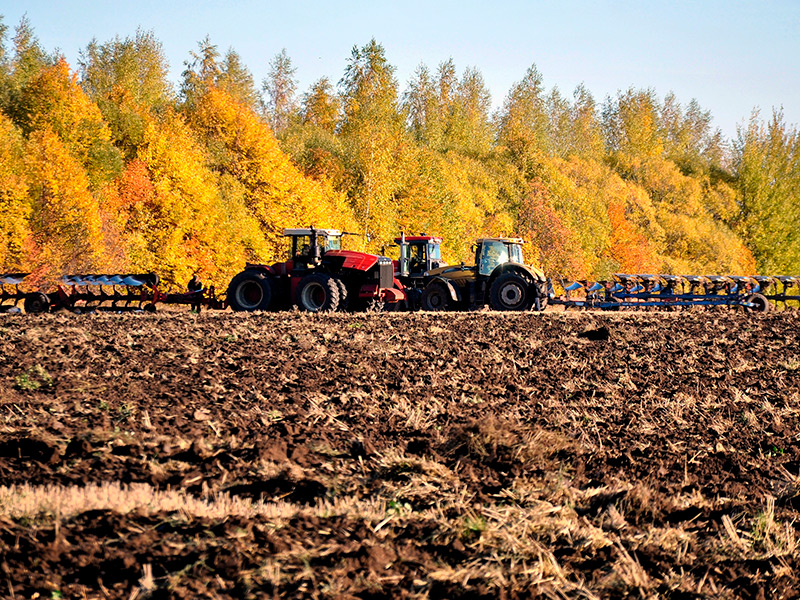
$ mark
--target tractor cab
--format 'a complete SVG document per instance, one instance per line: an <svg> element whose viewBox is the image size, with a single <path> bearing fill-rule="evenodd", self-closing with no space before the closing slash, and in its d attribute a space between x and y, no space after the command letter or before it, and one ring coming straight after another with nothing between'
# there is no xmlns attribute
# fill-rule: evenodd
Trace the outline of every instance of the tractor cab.
<svg viewBox="0 0 800 600"><path fill-rule="evenodd" d="M481 276L490 276L498 266L508 263L524 264L524 259L522 249L523 240L520 238L484 238L476 241L475 250L475 263L478 269L477 274Z"/></svg>
<svg viewBox="0 0 800 600"><path fill-rule="evenodd" d="M342 231L331 229L299 228L301 229L284 229L283 236L290 237L292 241L291 254L295 267L306 268L310 265L318 265L323 255L328 251L341 249Z"/></svg>
<svg viewBox="0 0 800 600"><path fill-rule="evenodd" d="M408 236L402 235L394 241L400 248L400 256L396 271L400 277L406 277L419 278L424 277L427 272L448 265L441 259L441 248L442 238L428 235Z"/></svg>

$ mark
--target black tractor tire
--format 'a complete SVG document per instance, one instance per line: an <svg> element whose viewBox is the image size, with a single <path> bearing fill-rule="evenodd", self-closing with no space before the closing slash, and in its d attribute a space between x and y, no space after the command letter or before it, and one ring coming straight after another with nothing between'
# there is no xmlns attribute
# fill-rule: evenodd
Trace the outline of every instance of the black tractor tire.
<svg viewBox="0 0 800 600"><path fill-rule="evenodd" d="M540 311L544 311L548 305L549 301L548 288L548 283L539 281L534 284L535 294L532 307L536 310Z"/></svg>
<svg viewBox="0 0 800 600"><path fill-rule="evenodd" d="M340 295L338 279L325 273L313 273L303 278L299 284L297 290L297 305L299 309L308 312L323 312L334 311L338 308L340 300Z"/></svg>
<svg viewBox="0 0 800 600"><path fill-rule="evenodd" d="M432 282L426 286L422 294L421 301L422 309L426 311L448 311L451 307L451 301L450 294L446 287L442 284L437 282Z"/></svg>
<svg viewBox="0 0 800 600"><path fill-rule="evenodd" d="M772 306L768 299L763 295L759 293L749 294L745 299L745 301L754 305L754 307L748 307L748 311L755 312L766 313L772 311Z"/></svg>
<svg viewBox="0 0 800 600"><path fill-rule="evenodd" d="M39 292L34 292L26 295L23 303L24 309L27 314L39 314L48 312L50 307L50 299L46 294Z"/></svg>
<svg viewBox="0 0 800 600"><path fill-rule="evenodd" d="M492 284L490 290L490 305L493 310L504 311L524 311L531 308L536 292L534 287L529 280L518 273L514 272L508 272L499 276Z"/></svg>
<svg viewBox="0 0 800 600"><path fill-rule="evenodd" d="M343 311L347 311L348 307L348 291L346 286L344 282L338 277L333 278L339 290L339 297L338 310Z"/></svg>
<svg viewBox="0 0 800 600"><path fill-rule="evenodd" d="M263 311L269 310L273 294L269 274L253 269L243 271L232 278L227 290L227 303L234 311L241 312Z"/></svg>

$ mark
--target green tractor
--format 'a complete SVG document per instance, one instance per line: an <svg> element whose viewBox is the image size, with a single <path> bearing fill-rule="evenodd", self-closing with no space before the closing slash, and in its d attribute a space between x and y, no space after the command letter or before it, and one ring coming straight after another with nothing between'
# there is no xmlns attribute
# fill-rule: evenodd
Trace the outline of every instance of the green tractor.
<svg viewBox="0 0 800 600"><path fill-rule="evenodd" d="M548 298L548 283L544 271L525 264L522 249L523 240L519 238L485 238L475 241L475 266L443 266L426 271L420 300L421 308L430 311L462 310L489 305L493 310L506 311L545 310Z"/></svg>

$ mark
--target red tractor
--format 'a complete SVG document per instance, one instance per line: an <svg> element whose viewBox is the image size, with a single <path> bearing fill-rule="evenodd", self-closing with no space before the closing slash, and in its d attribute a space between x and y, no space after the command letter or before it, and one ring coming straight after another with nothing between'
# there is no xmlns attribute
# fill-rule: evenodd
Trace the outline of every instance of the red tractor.
<svg viewBox="0 0 800 600"><path fill-rule="evenodd" d="M285 229L282 235L291 238L291 256L288 261L271 264L247 264L245 270L233 277L227 289L227 303L235 311L277 310L290 308L293 304L307 312L343 310L363 310L374 304L394 305L406 298L404 292L394 286L394 271L391 259L382 256L340 249L343 233L337 230L308 228L304 229Z"/></svg>

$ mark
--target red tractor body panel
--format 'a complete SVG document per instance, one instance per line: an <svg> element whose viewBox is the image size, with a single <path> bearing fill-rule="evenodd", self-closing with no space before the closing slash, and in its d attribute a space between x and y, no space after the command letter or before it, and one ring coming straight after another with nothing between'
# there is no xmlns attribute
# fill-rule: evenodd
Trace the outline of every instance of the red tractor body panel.
<svg viewBox="0 0 800 600"><path fill-rule="evenodd" d="M330 250L325 253L326 260L338 257L343 260L341 267L360 271L366 271L373 267L378 261L378 256L361 252L342 250Z"/></svg>

